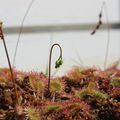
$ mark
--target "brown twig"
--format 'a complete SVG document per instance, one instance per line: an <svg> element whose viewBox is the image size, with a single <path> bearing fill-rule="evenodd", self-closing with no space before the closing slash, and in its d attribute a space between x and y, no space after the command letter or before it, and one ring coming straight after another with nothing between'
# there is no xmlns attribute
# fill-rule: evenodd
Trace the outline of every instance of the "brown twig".
<svg viewBox="0 0 120 120"><path fill-rule="evenodd" d="M98 29L99 29L102 24L102 11L105 3L103 3L101 9L101 10L98 16L99 16L99 20L97 24L91 34L92 35L94 35Z"/></svg>
<svg viewBox="0 0 120 120"><path fill-rule="evenodd" d="M19 104L17 90L16 85L16 81L15 81L12 69L10 60L7 48L6 43L5 41L3 32L2 27L2 22L0 22L0 37L3 41L4 48L6 53L6 55L8 62L9 67L11 75L11 78L13 82L15 93L16 104Z"/></svg>

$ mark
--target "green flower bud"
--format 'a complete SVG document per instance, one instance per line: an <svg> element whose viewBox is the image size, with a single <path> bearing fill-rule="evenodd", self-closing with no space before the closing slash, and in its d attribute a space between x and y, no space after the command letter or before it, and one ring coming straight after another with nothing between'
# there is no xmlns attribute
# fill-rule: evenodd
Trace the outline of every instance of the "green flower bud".
<svg viewBox="0 0 120 120"><path fill-rule="evenodd" d="M55 68L59 68L63 63L63 62L62 58L59 58L55 63Z"/></svg>

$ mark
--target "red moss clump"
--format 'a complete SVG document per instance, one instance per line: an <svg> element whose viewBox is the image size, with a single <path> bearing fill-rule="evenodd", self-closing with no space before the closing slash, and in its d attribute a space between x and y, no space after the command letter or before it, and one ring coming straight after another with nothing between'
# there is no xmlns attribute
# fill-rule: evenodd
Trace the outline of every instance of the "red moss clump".
<svg viewBox="0 0 120 120"><path fill-rule="evenodd" d="M13 71L16 82L17 91L18 93L19 105L15 104L15 93L12 80L11 82L10 72L9 69L0 68L0 119L3 120L16 120L14 119L21 120L119 120L120 116L120 92L119 79L120 69L116 68L117 67L112 67L103 71L99 69L93 68L83 68L75 67L68 72L65 76L59 77L51 77L50 91L48 93L47 89L48 77L42 73L34 72L24 72L18 71L14 69Z"/></svg>

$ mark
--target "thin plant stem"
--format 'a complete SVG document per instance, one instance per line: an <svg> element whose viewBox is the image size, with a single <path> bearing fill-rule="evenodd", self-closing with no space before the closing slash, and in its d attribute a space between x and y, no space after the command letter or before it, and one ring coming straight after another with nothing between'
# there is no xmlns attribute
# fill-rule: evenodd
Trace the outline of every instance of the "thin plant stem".
<svg viewBox="0 0 120 120"><path fill-rule="evenodd" d="M48 55L53 42L53 38L54 36L53 31L51 31L50 38L50 42L48 52ZM47 60L46 66L46 68L45 73L47 77L48 75L48 61Z"/></svg>
<svg viewBox="0 0 120 120"><path fill-rule="evenodd" d="M23 28L24 22L29 12L31 7L32 7L33 3L35 0L32 0L29 5L26 11L22 21L21 23L21 27L19 33L16 45L13 59L13 67L14 69L16 59L17 51L18 51L18 47L21 36Z"/></svg>
<svg viewBox="0 0 120 120"><path fill-rule="evenodd" d="M51 61L52 55L52 51L54 47L54 46L58 46L60 49L60 55L58 59L62 58L62 50L61 46L57 43L53 44L50 50L49 61L49 67L48 80L48 92L50 88L50 83L51 71Z"/></svg>
<svg viewBox="0 0 120 120"><path fill-rule="evenodd" d="M105 55L104 64L104 68L105 70L107 65L109 52L110 40L110 33L109 20L108 15L106 2L104 1L102 5L101 10L99 16L101 20L103 10L104 10L106 19L107 29L107 39L106 48Z"/></svg>
<svg viewBox="0 0 120 120"><path fill-rule="evenodd" d="M107 9L106 3L104 1L104 7L105 13L107 24L108 29L107 30L107 39L106 50L104 64L104 68L105 70L107 65L109 52L110 40L110 32L109 21Z"/></svg>
<svg viewBox="0 0 120 120"><path fill-rule="evenodd" d="M3 43L6 55L8 62L9 67L11 75L11 78L13 82L15 93L16 104L19 104L18 97L18 95L16 86L16 82L14 78L13 71L11 65L11 64L8 52L6 44L4 37L4 35L2 29L2 25L0 28L0 36L3 41Z"/></svg>
<svg viewBox="0 0 120 120"><path fill-rule="evenodd" d="M54 92L53 96L52 101L55 102L56 96L56 92Z"/></svg>
<svg viewBox="0 0 120 120"><path fill-rule="evenodd" d="M106 49L105 54L104 65L103 66L105 70L107 65L109 52L110 40L110 32L109 21L107 9L107 5L106 5L105 1L104 1L101 7L101 9L99 15L99 20L95 28L92 32L91 35L94 35L98 29L99 29L102 24L102 19L101 21L103 10L105 11L105 14L107 26L108 30L107 28L107 38Z"/></svg>

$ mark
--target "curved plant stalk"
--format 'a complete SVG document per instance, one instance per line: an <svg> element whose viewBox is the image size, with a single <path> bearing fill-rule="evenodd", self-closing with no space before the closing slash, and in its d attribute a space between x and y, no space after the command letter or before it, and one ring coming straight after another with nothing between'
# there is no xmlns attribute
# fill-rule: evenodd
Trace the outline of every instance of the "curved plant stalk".
<svg viewBox="0 0 120 120"><path fill-rule="evenodd" d="M11 78L13 82L15 93L16 104L19 104L18 97L18 95L16 85L16 81L15 81L12 69L10 60L7 48L6 43L5 41L3 32L2 27L2 21L0 24L0 37L3 41L4 48L6 53L6 55L8 62L9 67L11 75Z"/></svg>
<svg viewBox="0 0 120 120"><path fill-rule="evenodd" d="M35 0L32 0L29 5L26 11L22 21L21 26L18 37L15 49L13 60L13 67L14 69L16 57L18 49L18 46L20 39L23 28L24 22L29 12L30 8L31 8L33 3Z"/></svg>
<svg viewBox="0 0 120 120"><path fill-rule="evenodd" d="M57 69L58 68L62 65L63 61L62 60L62 49L60 45L56 43L54 44L53 44L50 50L49 61L49 68L48 81L48 93L50 89L50 84L51 70L51 63L52 51L54 47L54 46L58 46L60 50L60 55L55 64L55 68Z"/></svg>

